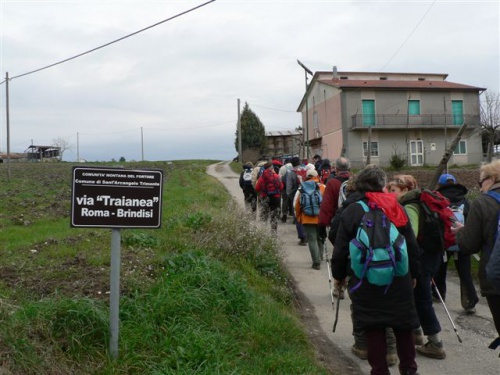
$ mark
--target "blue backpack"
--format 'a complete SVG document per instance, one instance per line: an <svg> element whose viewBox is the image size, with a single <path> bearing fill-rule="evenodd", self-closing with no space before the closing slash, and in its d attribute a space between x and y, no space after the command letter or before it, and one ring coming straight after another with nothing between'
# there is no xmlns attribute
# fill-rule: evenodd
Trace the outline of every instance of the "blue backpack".
<svg viewBox="0 0 500 375"><path fill-rule="evenodd" d="M405 276L408 272L408 257L406 241L403 235L401 235L395 225L390 221L382 210L378 208L376 204L370 203L370 208L365 202L361 201L356 202L363 207L365 213L359 225L357 232L356 237L350 241L349 250L351 261L351 268L360 281L349 291L352 293L360 287L364 278L370 283L379 286L386 286L384 294L386 293L395 276Z"/></svg>
<svg viewBox="0 0 500 375"><path fill-rule="evenodd" d="M322 199L322 195L317 182L315 181L304 181L299 188L300 194L300 205L302 212L309 216L318 216Z"/></svg>

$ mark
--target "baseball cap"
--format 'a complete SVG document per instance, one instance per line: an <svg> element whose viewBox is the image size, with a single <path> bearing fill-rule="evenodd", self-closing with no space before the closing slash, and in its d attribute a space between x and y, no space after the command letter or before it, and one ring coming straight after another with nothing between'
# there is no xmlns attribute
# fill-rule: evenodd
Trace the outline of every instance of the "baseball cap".
<svg viewBox="0 0 500 375"><path fill-rule="evenodd" d="M438 182L440 185L444 185L446 184L448 180L452 180L454 184L455 182L456 184L456 179L453 175L449 174L442 174L439 178Z"/></svg>

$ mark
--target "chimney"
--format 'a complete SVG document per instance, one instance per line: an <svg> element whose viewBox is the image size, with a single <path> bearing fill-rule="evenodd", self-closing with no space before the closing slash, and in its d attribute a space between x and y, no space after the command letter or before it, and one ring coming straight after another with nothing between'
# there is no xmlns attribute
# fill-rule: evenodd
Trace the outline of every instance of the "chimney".
<svg viewBox="0 0 500 375"><path fill-rule="evenodd" d="M332 79L338 79L337 68L337 66L333 66L333 75Z"/></svg>

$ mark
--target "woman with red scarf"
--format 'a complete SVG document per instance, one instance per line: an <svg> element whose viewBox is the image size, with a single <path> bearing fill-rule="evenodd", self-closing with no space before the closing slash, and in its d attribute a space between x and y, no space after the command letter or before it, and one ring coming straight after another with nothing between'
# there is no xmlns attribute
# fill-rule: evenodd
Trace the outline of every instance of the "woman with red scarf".
<svg viewBox="0 0 500 375"><path fill-rule="evenodd" d="M384 286L376 286L365 280L360 287L350 294L352 303L351 312L366 334L368 360L371 367L371 375L385 375L390 374L387 362L386 328L392 328L396 337L396 344L399 361L399 370L402 375L417 375L416 353L413 339L412 330L419 327L419 322L416 311L413 295L413 289L419 268L418 260L419 250L415 237L405 212L393 194L384 192L387 180L386 173L377 166L370 165L359 172L355 178L355 189L361 200L367 204L374 203L380 208L397 228L406 240L410 272L403 276L396 276L388 289ZM332 274L336 283L342 284L347 277L348 291L360 282L352 271L349 254L349 242L355 238L360 223L365 213L361 204L353 203L346 207L341 216L332 257Z"/></svg>

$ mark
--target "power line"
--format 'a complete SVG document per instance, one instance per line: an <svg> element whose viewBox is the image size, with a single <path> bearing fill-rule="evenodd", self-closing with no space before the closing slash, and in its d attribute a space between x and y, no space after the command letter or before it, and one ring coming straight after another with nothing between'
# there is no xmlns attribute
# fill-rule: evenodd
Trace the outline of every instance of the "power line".
<svg viewBox="0 0 500 375"><path fill-rule="evenodd" d="M276 108L267 107L254 104L250 103L247 104L251 105L250 104L254 107L256 107L270 110L283 112L296 113L298 112L294 110L288 110Z"/></svg>
<svg viewBox="0 0 500 375"><path fill-rule="evenodd" d="M438 0L434 0L422 17L407 37L388 61L380 70L382 72L389 64L399 52L406 43L411 37L422 22L429 12L436 2Z"/></svg>
<svg viewBox="0 0 500 375"><path fill-rule="evenodd" d="M15 76L11 77L10 80L18 78L38 72L61 64L85 55L103 48L123 40L157 26L191 12L211 3L216 0L211 0L209 1L180 13L161 21L137 31L117 39L100 46L87 51L66 59L32 71ZM0 83L1 84L6 81Z"/></svg>
<svg viewBox="0 0 500 375"><path fill-rule="evenodd" d="M178 130L191 130L208 128L221 126L229 123L233 123L234 125L234 120L229 120L231 121L227 121L220 123L211 125L207 125L194 127L171 128L145 128L144 126L144 129L149 130L171 131Z"/></svg>

